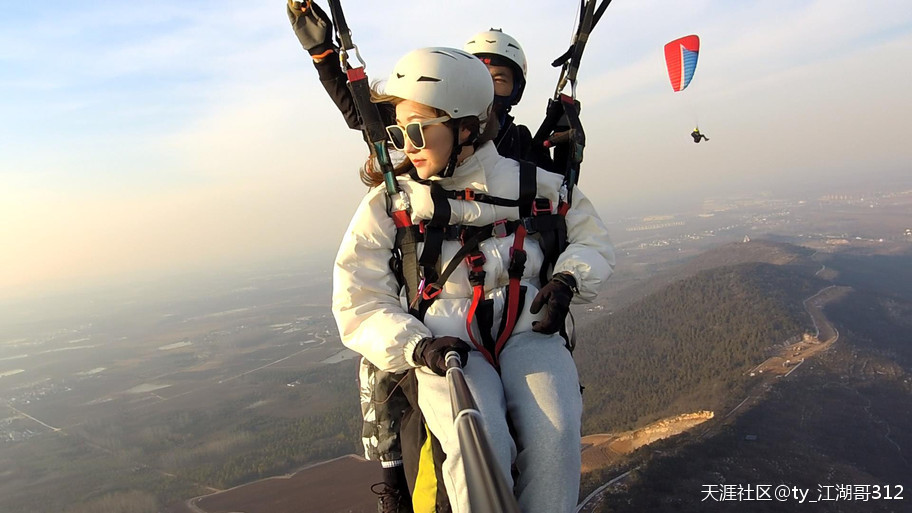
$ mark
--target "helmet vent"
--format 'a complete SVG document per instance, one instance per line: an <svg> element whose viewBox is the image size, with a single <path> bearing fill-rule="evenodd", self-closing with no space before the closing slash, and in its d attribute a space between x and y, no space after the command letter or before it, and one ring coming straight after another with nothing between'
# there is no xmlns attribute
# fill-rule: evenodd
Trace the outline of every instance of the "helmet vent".
<svg viewBox="0 0 912 513"><path fill-rule="evenodd" d="M434 50L435 51L433 51L429 53L441 55L451 58L455 60L456 58L451 53Z"/></svg>
<svg viewBox="0 0 912 513"><path fill-rule="evenodd" d="M438 78L423 76L422 76L417 79L417 82L440 82L440 79Z"/></svg>

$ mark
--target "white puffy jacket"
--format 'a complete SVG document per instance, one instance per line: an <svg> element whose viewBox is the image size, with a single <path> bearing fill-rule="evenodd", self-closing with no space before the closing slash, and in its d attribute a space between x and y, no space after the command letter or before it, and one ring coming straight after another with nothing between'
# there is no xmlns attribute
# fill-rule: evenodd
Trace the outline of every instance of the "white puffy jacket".
<svg viewBox="0 0 912 513"><path fill-rule="evenodd" d="M332 307L343 344L364 356L381 370L398 373L416 365L412 357L415 346L423 337L456 336L467 342L466 319L472 300L472 287L468 280L468 268L464 261L451 275L437 299L427 311L423 323L407 312L407 302L390 267L396 232L395 226L387 211L387 199L382 185L371 190L362 201L348 228L336 258L334 270ZM553 272L571 272L579 289L574 301L590 302L614 269L614 253L606 228L591 204L579 190L575 188L572 206L566 215L568 246L558 259ZM497 154L493 143L485 143L457 167L452 177L435 179L444 189L473 191L514 200L519 195L519 163ZM484 240L479 247L485 258L485 299L494 299L494 339L503 313L513 235ZM527 259L521 284L527 287L523 310L518 317L513 333L531 330L532 322L541 318L545 310L534 316L528 309L539 288L539 271L543 261L543 252L534 237L526 237L524 244ZM471 201L451 200L451 224L482 226L503 219L519 219L518 209ZM399 183L411 200L413 221L429 220L434 212L428 187L401 176ZM537 197L550 199L556 212L562 179L560 175L537 169ZM461 246L458 241L445 241L442 246L440 268L444 268ZM474 339L479 340L477 323L473 322Z"/></svg>

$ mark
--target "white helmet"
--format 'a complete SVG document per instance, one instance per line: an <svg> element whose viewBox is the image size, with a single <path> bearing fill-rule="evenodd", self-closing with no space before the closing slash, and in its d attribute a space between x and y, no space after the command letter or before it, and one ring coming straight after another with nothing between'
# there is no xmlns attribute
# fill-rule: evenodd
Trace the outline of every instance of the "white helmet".
<svg viewBox="0 0 912 513"><path fill-rule="evenodd" d="M493 83L489 72L484 64L476 57L462 50L442 47L430 47L412 51L398 61L389 77L384 90L386 94L400 98L410 100L442 110L452 118L475 116L479 118L483 129L490 112L494 96Z"/></svg>
<svg viewBox="0 0 912 513"><path fill-rule="evenodd" d="M527 61L523 50L518 41L510 35L503 33L501 29L492 29L481 32L475 35L465 43L464 50L474 55L487 54L495 55L503 57L509 60L521 73L521 77L515 77L525 80L527 72Z"/></svg>
<svg viewBox="0 0 912 513"><path fill-rule="evenodd" d="M514 91L507 102L513 106L520 101L525 87L527 71L527 63L524 51L516 39L498 29L492 29L481 32L475 35L465 43L464 50L477 56L486 64L498 66L507 66L514 70Z"/></svg>

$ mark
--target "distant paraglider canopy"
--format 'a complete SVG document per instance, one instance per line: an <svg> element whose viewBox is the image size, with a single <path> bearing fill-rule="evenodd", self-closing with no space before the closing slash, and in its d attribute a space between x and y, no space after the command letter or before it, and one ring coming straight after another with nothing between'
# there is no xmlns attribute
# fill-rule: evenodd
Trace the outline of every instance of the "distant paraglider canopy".
<svg viewBox="0 0 912 513"><path fill-rule="evenodd" d="M698 35L689 35L671 41L664 46L666 65L670 82L675 92L680 92L687 88L694 76L699 54L700 41ZM699 129L699 123L691 134L696 144L703 140L709 140ZM696 121L696 111L694 115Z"/></svg>
<svg viewBox="0 0 912 513"><path fill-rule="evenodd" d="M667 69L671 84L675 92L683 91L689 84L693 78L697 63L698 58L700 41L698 35L690 35L674 40L666 44L664 48Z"/></svg>

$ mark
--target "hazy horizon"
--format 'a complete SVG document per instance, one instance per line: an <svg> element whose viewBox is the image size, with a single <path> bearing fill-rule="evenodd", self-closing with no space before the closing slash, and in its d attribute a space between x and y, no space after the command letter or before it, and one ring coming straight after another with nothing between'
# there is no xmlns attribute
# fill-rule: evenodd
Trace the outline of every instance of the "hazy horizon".
<svg viewBox="0 0 912 513"><path fill-rule="evenodd" d="M89 285L100 286L144 276L150 280L180 273L203 273L251 262L293 260L310 254L330 259L364 191L356 173L367 152L359 134L348 129L320 86L308 58L291 31L281 2L252 5L242 1L183 3L168 0L142 12L124 3L98 0L48 23L47 8L25 3L7 7L0 29L0 172L0 301ZM591 37L580 69L578 93L588 140L580 185L605 217L686 208L709 197L770 191L774 196L792 190L895 187L911 184L912 147L903 140L912 110L907 94L908 56L912 48L912 12L903 1L769 1L733 5L717 0L691 2L614 0ZM567 48L575 16L573 3L551 1L439 4L390 0L381 11L372 3L350 0L343 7L372 79L382 79L401 55L417 46L459 46L476 31L499 26L522 42L531 65L523 103L512 111L519 122L536 128L558 76L548 63ZM667 41L694 32L702 39L697 75L687 90L673 94L665 72L662 47ZM696 122L712 141L694 145L688 134Z"/></svg>
<svg viewBox="0 0 912 513"><path fill-rule="evenodd" d="M235 286L240 281L283 273L303 273L321 275L330 280L336 248L323 248L294 254L240 258L234 261L226 261L217 266L203 265L140 270L84 280L77 279L52 286L36 287L30 290L20 290L18 294L0 295L0 325L13 320L24 311L40 316L45 314L34 309L38 305L73 305L93 302L97 296L101 303L110 303L113 297L128 301L141 297L145 301L150 290L162 293L164 297L187 292L189 288L201 287L200 294ZM882 193L903 191L908 194L912 187L903 177L886 178L880 183L863 182L864 177L843 178L841 182L821 190L794 188L786 190L744 190L696 198L672 198L602 213L603 218L612 230L613 242L620 243L639 236L620 230L618 223L651 216L692 215L710 211L722 204L736 200L816 200L828 195L844 195L859 199L874 193Z"/></svg>

